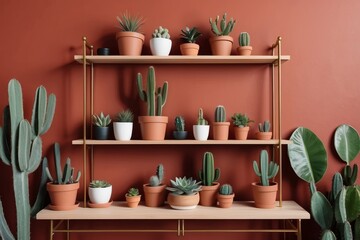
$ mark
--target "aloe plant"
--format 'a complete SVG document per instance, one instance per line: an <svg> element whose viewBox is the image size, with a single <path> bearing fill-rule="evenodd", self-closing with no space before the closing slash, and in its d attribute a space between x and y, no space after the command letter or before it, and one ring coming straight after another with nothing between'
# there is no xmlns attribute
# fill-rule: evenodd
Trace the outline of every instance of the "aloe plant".
<svg viewBox="0 0 360 240"><path fill-rule="evenodd" d="M224 13L222 18L220 21L219 15L216 17L214 21L213 21L211 17L209 20L211 27L212 32L217 36L225 36L229 35L232 31L235 25L236 19L235 21L232 17L228 22L227 19L227 13ZM219 23L219 27L218 25Z"/></svg>
<svg viewBox="0 0 360 240"><path fill-rule="evenodd" d="M117 16L117 22L118 20L120 30L124 32L126 31L133 32L138 32L141 27L144 23L144 19L142 17L138 16L134 16L130 15L127 11L120 16L121 17Z"/></svg>
<svg viewBox="0 0 360 240"><path fill-rule="evenodd" d="M184 42L191 43L196 43L196 42L201 35L201 34L196 27L188 28L190 27L185 27L185 29L182 29L181 32L181 38Z"/></svg>
<svg viewBox="0 0 360 240"><path fill-rule="evenodd" d="M102 111L99 115L94 114L93 117L92 115L93 124L99 127L106 127L111 123L111 119L109 115L109 114L106 115L106 117Z"/></svg>
<svg viewBox="0 0 360 240"><path fill-rule="evenodd" d="M231 118L232 118L233 122L234 125L238 127L245 127L249 126L250 123L253 122L255 122L249 118L246 114L239 113L235 113Z"/></svg>
<svg viewBox="0 0 360 240"><path fill-rule="evenodd" d="M129 109L125 109L127 110L124 110L118 113L116 117L116 121L119 122L133 122L134 116L133 112Z"/></svg>

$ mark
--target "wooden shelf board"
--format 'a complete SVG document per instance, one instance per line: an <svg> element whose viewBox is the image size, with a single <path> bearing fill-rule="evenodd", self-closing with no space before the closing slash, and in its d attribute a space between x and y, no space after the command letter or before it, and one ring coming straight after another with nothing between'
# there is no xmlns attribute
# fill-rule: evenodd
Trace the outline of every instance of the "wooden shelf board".
<svg viewBox="0 0 360 240"><path fill-rule="evenodd" d="M88 63L113 64L179 64L271 64L278 61L277 56L263 55L239 56L216 56L210 55L188 56L174 55L159 57L161 56L149 56L151 55L133 56L109 55L105 56L93 55L94 56L88 55L86 58ZM74 60L80 63L84 62L83 61L83 55L75 55ZM281 55L282 62L290 61L290 56L288 55Z"/></svg>
<svg viewBox="0 0 360 240"><path fill-rule="evenodd" d="M275 145L279 144L279 139L263 140L255 140L251 139L247 140L209 140L205 141L191 140L165 140L161 141L143 140L131 140L127 141L113 140L94 140L88 139L90 140L86 140L86 145ZM73 145L83 145L84 140L80 139L71 141ZM285 145L291 144L291 140L281 140L281 143Z"/></svg>
<svg viewBox="0 0 360 240"><path fill-rule="evenodd" d="M47 209L43 209L36 215L36 219L43 220L127 220L175 220L179 219L190 220L225 220L229 219L234 220L263 220L286 219L310 219L310 214L295 202L293 201L283 201L283 206L270 209L261 209L253 207L253 202L240 202L236 201L231 208L205 207L199 205L194 210L177 210L171 209L168 205L158 208L145 207L142 203L136 208L129 208L126 206L126 202L115 202L108 208L89 208L79 207L73 210L67 211L55 211Z"/></svg>

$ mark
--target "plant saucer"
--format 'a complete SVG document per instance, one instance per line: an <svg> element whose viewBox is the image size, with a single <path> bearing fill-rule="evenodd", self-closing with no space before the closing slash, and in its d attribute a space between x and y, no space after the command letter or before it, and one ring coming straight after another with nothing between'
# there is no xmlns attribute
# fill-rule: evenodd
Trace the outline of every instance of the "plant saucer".
<svg viewBox="0 0 360 240"><path fill-rule="evenodd" d="M103 203L97 204L99 203L94 203L88 202L88 206L91 208L105 208L109 207L112 203L114 201L110 201L107 203Z"/></svg>
<svg viewBox="0 0 360 240"><path fill-rule="evenodd" d="M75 203L77 204L66 206L62 206L52 205L50 204L48 205L49 209L57 211L66 211L76 209L79 205L79 203Z"/></svg>

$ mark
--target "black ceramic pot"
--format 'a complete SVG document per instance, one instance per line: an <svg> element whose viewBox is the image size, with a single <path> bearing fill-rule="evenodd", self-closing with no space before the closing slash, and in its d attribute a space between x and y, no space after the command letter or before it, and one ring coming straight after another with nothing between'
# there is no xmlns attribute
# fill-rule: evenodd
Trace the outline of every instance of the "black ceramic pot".
<svg viewBox="0 0 360 240"><path fill-rule="evenodd" d="M173 131L173 135L175 139L180 140L186 139L187 135L187 131Z"/></svg>
<svg viewBox="0 0 360 240"><path fill-rule="evenodd" d="M93 138L97 140L107 140L109 137L109 127L102 127L94 126L93 131Z"/></svg>
<svg viewBox="0 0 360 240"><path fill-rule="evenodd" d="M108 48L98 48L97 51L97 55L109 55L110 53L110 49Z"/></svg>

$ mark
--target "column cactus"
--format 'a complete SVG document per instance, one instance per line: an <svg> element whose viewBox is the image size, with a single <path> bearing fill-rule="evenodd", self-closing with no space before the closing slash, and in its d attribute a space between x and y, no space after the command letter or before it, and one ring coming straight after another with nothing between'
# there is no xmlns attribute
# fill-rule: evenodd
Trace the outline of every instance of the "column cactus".
<svg viewBox="0 0 360 240"><path fill-rule="evenodd" d="M149 180L150 187L151 186L158 186L162 184L164 175L164 168L162 164L159 164L157 167L156 175L151 176Z"/></svg>
<svg viewBox="0 0 360 240"><path fill-rule="evenodd" d="M220 105L216 107L215 112L215 122L225 122L226 120L226 114L225 107L221 105Z"/></svg>
<svg viewBox="0 0 360 240"><path fill-rule="evenodd" d="M5 107L3 117L3 127L0 128L0 157L5 164L12 167L17 220L17 240L30 239L30 209L29 196L28 175L36 170L41 163L42 149L42 143L41 136L47 132L51 125L55 111L56 99L54 94L47 95L46 89L42 86L37 88L33 106L31 123L24 118L22 93L21 84L15 79L11 79L8 86L9 102L9 106Z"/></svg>
<svg viewBox="0 0 360 240"><path fill-rule="evenodd" d="M253 168L256 175L260 177L260 182L262 186L269 186L269 179L274 178L278 172L279 168L278 164L272 161L269 162L268 158L268 154L266 150L262 150L260 154L260 170L256 161L253 161Z"/></svg>
<svg viewBox="0 0 360 240"><path fill-rule="evenodd" d="M220 169L216 168L215 170L214 165L214 158L212 153L210 152L205 152L203 158L203 166L202 170L199 171L199 177L202 182L202 185L206 186L210 186L219 179L220 175Z"/></svg>

